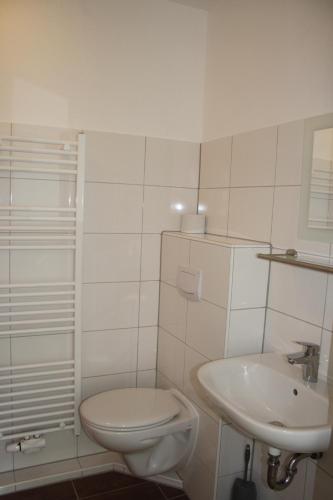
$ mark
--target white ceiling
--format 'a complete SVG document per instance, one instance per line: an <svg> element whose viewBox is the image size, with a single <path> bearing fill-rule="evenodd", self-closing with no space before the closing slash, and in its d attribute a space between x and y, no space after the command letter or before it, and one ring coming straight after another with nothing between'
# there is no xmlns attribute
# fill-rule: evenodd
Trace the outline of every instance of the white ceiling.
<svg viewBox="0 0 333 500"><path fill-rule="evenodd" d="M202 9L208 11L211 0L171 0L171 1L189 6L196 8Z"/></svg>

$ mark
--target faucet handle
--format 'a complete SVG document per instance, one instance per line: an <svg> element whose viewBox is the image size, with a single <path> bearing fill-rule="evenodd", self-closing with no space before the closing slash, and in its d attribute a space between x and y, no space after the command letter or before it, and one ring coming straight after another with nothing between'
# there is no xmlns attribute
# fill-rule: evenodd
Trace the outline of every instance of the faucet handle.
<svg viewBox="0 0 333 500"><path fill-rule="evenodd" d="M305 355L308 356L314 356L319 355L320 350L320 346L318 344L306 341L295 341L295 343L304 347L305 347Z"/></svg>

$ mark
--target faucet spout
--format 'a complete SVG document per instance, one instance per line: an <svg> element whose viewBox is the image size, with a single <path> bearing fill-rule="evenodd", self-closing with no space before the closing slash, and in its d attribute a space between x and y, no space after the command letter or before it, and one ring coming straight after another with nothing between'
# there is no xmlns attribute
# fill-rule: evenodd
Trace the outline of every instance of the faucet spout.
<svg viewBox="0 0 333 500"><path fill-rule="evenodd" d="M301 345L306 349L302 352L294 353L287 355L287 359L289 364L303 365L303 379L308 382L318 382L319 358L320 349L319 345L308 342L297 341L297 343Z"/></svg>

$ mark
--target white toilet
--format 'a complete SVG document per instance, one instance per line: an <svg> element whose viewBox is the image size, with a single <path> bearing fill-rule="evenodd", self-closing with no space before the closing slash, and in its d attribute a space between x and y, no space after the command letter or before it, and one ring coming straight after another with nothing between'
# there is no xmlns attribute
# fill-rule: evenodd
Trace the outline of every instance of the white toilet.
<svg viewBox="0 0 333 500"><path fill-rule="evenodd" d="M197 412L188 399L178 391L173 389L169 390L142 388L129 388L112 390L98 394L83 401L80 408L80 413L82 424L86 432L92 439L105 448L122 453L125 460L130 470L137 476L149 476L172 470L184 466L191 457L195 447L197 439L199 417Z"/></svg>

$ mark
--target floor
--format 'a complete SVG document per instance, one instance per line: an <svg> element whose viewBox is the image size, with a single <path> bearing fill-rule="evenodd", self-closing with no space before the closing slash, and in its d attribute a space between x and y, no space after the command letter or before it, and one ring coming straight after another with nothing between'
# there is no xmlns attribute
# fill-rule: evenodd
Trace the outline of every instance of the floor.
<svg viewBox="0 0 333 500"><path fill-rule="evenodd" d="M81 478L70 481L63 482L1 496L1 500L89 500L175 500L189 500L185 493L181 490L155 483L116 472L108 472L100 474Z"/></svg>

